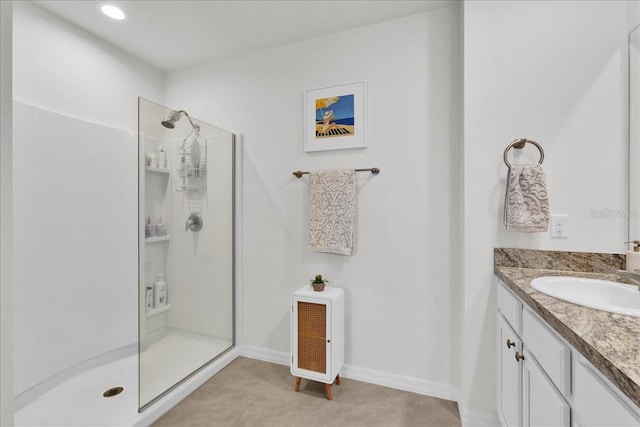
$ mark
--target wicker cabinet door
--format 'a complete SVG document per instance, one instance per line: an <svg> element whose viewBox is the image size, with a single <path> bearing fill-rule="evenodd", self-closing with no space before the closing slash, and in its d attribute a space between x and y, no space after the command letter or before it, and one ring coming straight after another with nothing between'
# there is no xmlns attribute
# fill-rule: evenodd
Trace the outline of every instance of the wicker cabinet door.
<svg viewBox="0 0 640 427"><path fill-rule="evenodd" d="M321 304L298 301L297 319L298 329L298 367L303 369L321 374L327 374L327 349L326 345L327 337L327 305Z"/></svg>

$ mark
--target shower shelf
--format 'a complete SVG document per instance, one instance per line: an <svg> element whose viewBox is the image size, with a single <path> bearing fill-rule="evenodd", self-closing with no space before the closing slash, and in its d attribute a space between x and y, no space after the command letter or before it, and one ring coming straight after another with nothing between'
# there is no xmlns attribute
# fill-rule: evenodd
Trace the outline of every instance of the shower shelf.
<svg viewBox="0 0 640 427"><path fill-rule="evenodd" d="M169 169L159 168L148 166L145 167L145 168L147 172L157 173L162 174L170 174L171 172L171 170Z"/></svg>
<svg viewBox="0 0 640 427"><path fill-rule="evenodd" d="M168 305L159 308L153 309L148 312L145 313L145 317L148 318L152 317L159 314L167 311L171 309L171 305L170 304L166 304Z"/></svg>
<svg viewBox="0 0 640 427"><path fill-rule="evenodd" d="M166 236L155 237L145 238L145 242L148 243L154 243L158 242L167 241L171 240L171 235L164 235Z"/></svg>

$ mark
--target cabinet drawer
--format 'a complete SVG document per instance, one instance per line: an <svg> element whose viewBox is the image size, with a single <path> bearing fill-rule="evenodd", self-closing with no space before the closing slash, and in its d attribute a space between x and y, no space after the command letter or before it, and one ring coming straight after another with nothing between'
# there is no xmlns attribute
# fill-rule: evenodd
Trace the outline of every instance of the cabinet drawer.
<svg viewBox="0 0 640 427"><path fill-rule="evenodd" d="M522 330L521 327L522 303L499 281L497 289L497 295L498 311L502 314L509 324L518 335L521 335Z"/></svg>
<svg viewBox="0 0 640 427"><path fill-rule="evenodd" d="M636 412L619 398L599 376L588 363L578 356L578 360L574 367L574 373L573 404L575 421L577 426L632 426L637 427L640 423L640 407Z"/></svg>
<svg viewBox="0 0 640 427"><path fill-rule="evenodd" d="M535 358L550 379L565 397L569 395L570 391L570 376L571 372L570 367L571 354L568 346L564 344L561 340L527 309L522 312L522 339L525 345Z"/></svg>

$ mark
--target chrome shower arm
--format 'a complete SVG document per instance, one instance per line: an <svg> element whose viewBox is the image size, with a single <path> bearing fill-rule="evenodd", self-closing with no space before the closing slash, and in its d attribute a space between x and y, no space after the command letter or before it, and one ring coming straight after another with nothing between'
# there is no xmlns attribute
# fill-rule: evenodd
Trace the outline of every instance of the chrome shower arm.
<svg viewBox="0 0 640 427"><path fill-rule="evenodd" d="M187 117L187 118L192 127L192 128L196 129L197 126L193 123L188 113L184 110L180 110L177 112L182 113Z"/></svg>

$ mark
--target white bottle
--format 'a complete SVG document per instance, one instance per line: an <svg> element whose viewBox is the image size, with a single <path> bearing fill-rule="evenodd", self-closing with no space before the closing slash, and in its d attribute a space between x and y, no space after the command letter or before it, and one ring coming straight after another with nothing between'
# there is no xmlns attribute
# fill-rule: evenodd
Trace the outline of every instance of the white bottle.
<svg viewBox="0 0 640 427"><path fill-rule="evenodd" d="M154 308L154 296L153 287L149 286L147 286L145 290L145 312L148 312Z"/></svg>
<svg viewBox="0 0 640 427"><path fill-rule="evenodd" d="M191 167L194 171L194 176L199 176L199 169L198 171L201 156L200 147L200 146L197 139L194 139L194 140L191 145L191 160L192 162Z"/></svg>
<svg viewBox="0 0 640 427"><path fill-rule="evenodd" d="M154 286L154 307L159 308L167 305L167 283L164 278L164 274L159 274L156 282Z"/></svg>
<svg viewBox="0 0 640 427"><path fill-rule="evenodd" d="M160 217L157 221L157 223L155 227L155 236L160 237L164 236L167 234L165 226L163 222L162 217Z"/></svg>
<svg viewBox="0 0 640 427"><path fill-rule="evenodd" d="M636 273L640 273L640 240L635 240L625 243L633 243L634 247L633 246L633 251L627 251L626 256L626 263L625 267L627 271L631 271Z"/></svg>
<svg viewBox="0 0 640 427"><path fill-rule="evenodd" d="M206 161L204 157L202 157L199 162L199 176L203 177L206 176Z"/></svg>
<svg viewBox="0 0 640 427"><path fill-rule="evenodd" d="M163 146L160 146L159 150L158 159L158 167L162 169L167 169L167 158L165 150L164 150Z"/></svg>

